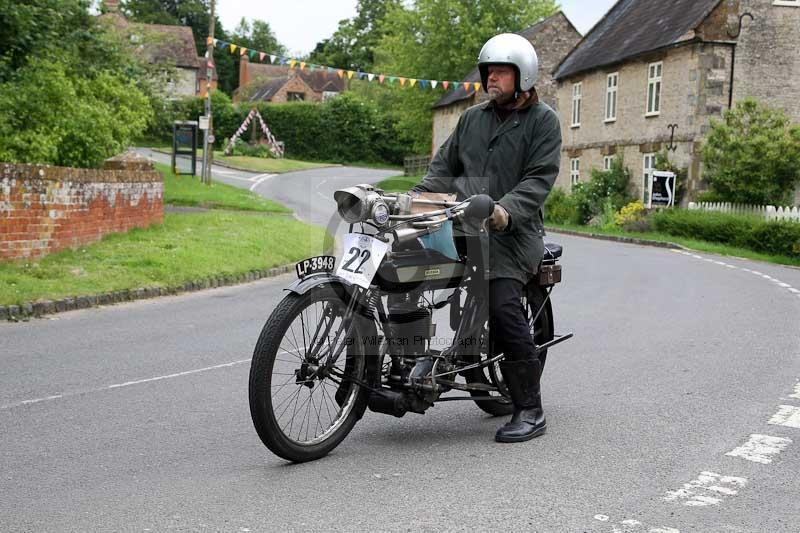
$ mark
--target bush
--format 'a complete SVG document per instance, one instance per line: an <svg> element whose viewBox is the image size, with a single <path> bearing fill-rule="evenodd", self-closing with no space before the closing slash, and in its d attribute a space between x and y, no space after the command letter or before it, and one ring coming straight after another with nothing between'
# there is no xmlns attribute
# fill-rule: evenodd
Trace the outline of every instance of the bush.
<svg viewBox="0 0 800 533"><path fill-rule="evenodd" d="M544 207L544 216L545 222L550 222L558 224L570 223L574 221L576 217L576 207L572 197L567 194L561 187L555 187L550 192L546 199Z"/></svg>
<svg viewBox="0 0 800 533"><path fill-rule="evenodd" d="M614 219L615 226L623 227L628 224L644 219L645 215L645 210L644 205L641 201L637 200L626 205L617 213Z"/></svg>
<svg viewBox="0 0 800 533"><path fill-rule="evenodd" d="M576 208L576 216L574 221L579 224L586 224L593 218L604 213L608 204L615 211L620 209L631 200L630 187L630 171L625 167L622 159L618 157L613 161L611 169L607 171L592 168L590 181L576 184L573 189L572 195Z"/></svg>
<svg viewBox="0 0 800 533"><path fill-rule="evenodd" d="M706 170L705 176L712 190L721 196L723 201L738 203L762 205L766 204L779 205L789 204L796 185L800 182L800 126L792 126L784 113L761 104L751 97L735 105L732 110L726 111L722 122L712 121L712 128L702 152Z"/></svg>
<svg viewBox="0 0 800 533"><path fill-rule="evenodd" d="M32 59L26 66L16 71L9 81L0 85L0 161L47 164L77 167L97 167L106 159L124 150L144 131L152 113L147 97L130 82L110 72L100 72L91 77L78 77L69 73L64 65L43 59Z"/></svg>
<svg viewBox="0 0 800 533"><path fill-rule="evenodd" d="M795 222L781 221L765 221L759 217L700 211L693 211L677 209L659 210L651 218L654 228L662 233L745 248L760 252L800 258L800 224Z"/></svg>

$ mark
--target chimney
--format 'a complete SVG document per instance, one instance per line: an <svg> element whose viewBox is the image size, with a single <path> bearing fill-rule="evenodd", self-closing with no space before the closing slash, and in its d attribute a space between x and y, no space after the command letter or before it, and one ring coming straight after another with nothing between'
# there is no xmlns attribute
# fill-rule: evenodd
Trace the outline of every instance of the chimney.
<svg viewBox="0 0 800 533"><path fill-rule="evenodd" d="M119 0L102 0L102 7L103 7L102 11L106 13L119 13Z"/></svg>
<svg viewBox="0 0 800 533"><path fill-rule="evenodd" d="M239 87L243 87L248 83L249 79L249 59L247 54L241 55L239 66Z"/></svg>

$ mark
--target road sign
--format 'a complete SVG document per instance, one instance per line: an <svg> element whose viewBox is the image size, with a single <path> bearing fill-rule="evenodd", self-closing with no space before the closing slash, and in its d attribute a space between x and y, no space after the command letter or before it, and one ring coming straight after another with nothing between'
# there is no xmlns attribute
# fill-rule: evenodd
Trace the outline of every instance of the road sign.
<svg viewBox="0 0 800 533"><path fill-rule="evenodd" d="M199 129L202 130L208 130L209 126L209 120L207 116L200 116L199 119Z"/></svg>

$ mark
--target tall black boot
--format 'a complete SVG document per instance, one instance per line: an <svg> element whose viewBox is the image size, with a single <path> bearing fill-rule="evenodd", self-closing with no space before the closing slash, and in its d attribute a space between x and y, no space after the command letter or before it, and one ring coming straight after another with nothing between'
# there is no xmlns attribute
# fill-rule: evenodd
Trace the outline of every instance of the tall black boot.
<svg viewBox="0 0 800 533"><path fill-rule="evenodd" d="M497 431L495 438L496 442L522 442L544 434L546 430L546 420L542 408L540 390L541 362L537 359L517 361L504 361L500 363L500 368L515 409L511 420Z"/></svg>

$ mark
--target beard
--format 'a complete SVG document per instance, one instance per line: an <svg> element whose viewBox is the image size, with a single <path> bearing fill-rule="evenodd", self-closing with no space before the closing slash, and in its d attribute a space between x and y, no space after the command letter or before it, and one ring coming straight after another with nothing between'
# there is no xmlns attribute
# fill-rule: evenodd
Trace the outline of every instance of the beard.
<svg viewBox="0 0 800 533"><path fill-rule="evenodd" d="M508 104L515 100L514 93L505 93L500 89L496 87L490 87L488 90L488 94L490 99L496 102L497 105L503 106Z"/></svg>

